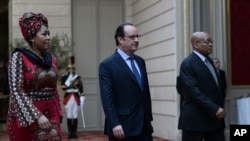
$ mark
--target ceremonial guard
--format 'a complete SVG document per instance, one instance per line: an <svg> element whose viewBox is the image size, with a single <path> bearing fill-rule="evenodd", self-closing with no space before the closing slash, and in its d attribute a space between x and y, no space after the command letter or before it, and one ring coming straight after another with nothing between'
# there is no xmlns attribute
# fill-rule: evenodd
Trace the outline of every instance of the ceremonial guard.
<svg viewBox="0 0 250 141"><path fill-rule="evenodd" d="M85 98L84 96L84 92L83 85L81 79L81 77L77 74L75 72L75 68L71 63L69 66L68 64L67 71L68 72L66 75L62 76L61 82L62 88L64 91L65 92L64 99L63 103L65 106L67 117L67 125L69 133L68 135L68 139L78 139L77 134L78 116L78 112L80 108L82 110L84 103Z"/></svg>

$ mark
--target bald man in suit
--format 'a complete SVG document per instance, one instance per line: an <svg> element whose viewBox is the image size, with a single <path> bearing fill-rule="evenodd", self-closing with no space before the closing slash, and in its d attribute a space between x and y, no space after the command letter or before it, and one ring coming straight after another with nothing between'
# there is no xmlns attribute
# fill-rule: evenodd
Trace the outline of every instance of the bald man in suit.
<svg viewBox="0 0 250 141"><path fill-rule="evenodd" d="M178 128L182 131L182 141L225 141L224 132L224 122L225 112L223 106L223 102L222 89L221 82L215 68L213 64L213 60L209 56L212 52L213 46L213 42L211 37L208 33L204 32L194 32L191 38L191 42L193 50L191 54L186 58L183 61L181 65L180 72L182 91L184 98L180 115Z"/></svg>

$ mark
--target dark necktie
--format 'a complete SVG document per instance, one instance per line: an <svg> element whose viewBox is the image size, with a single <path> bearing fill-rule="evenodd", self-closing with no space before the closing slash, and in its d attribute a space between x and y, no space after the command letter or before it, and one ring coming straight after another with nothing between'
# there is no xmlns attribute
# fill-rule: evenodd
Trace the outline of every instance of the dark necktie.
<svg viewBox="0 0 250 141"><path fill-rule="evenodd" d="M129 61L130 59L132 69L137 81L141 88L142 88L142 84L140 75L135 65L134 61L134 57L132 55L130 58L129 56Z"/></svg>
<svg viewBox="0 0 250 141"><path fill-rule="evenodd" d="M218 81L217 78L216 73L213 68L211 64L206 57L205 62L206 66L208 67L213 76L215 80L217 85L218 85Z"/></svg>

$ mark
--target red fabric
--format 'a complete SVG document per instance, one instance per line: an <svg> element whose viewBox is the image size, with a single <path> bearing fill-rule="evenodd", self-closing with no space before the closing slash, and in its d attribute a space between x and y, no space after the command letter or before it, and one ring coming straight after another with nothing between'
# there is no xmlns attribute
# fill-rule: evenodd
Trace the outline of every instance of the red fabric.
<svg viewBox="0 0 250 141"><path fill-rule="evenodd" d="M232 84L233 86L237 86L250 85L250 73L247 72L250 70L250 63L248 63L250 60L250 45L249 41L250 37L250 9L249 11L250 5L250 1L248 0L230 0L230 28L231 34L230 32L231 38L231 72Z"/></svg>
<svg viewBox="0 0 250 141"><path fill-rule="evenodd" d="M23 141L38 140L40 134L38 134L43 132L44 131L40 129L37 123L33 123L29 126L25 127L20 127L16 118L8 118L8 122L7 120L8 125L6 126L8 130L6 131L8 132L10 141ZM47 112L47 115L45 116L49 117L50 122L52 125L52 130L53 128L56 132L56 133L52 138L51 136L51 141L59 141L60 139L59 135L61 134L60 122L58 117L60 116L60 112L58 112L60 108L58 104L54 104L57 103L56 99L50 99L52 100L40 101L33 101L33 103L39 110L40 111ZM40 141L43 138L46 138L41 136L41 137Z"/></svg>
<svg viewBox="0 0 250 141"><path fill-rule="evenodd" d="M79 96L75 96L78 94L76 93L70 93L72 94L68 94L64 99L63 103L65 106L73 94L75 100L78 106L79 104L80 106L80 100Z"/></svg>
<svg viewBox="0 0 250 141"><path fill-rule="evenodd" d="M19 24L22 34L24 38L24 39L28 41L34 37L36 33L40 28L42 24L48 26L48 21L47 19L43 14L39 13L36 14L32 12L25 12L23 16L19 19Z"/></svg>
<svg viewBox="0 0 250 141"><path fill-rule="evenodd" d="M35 83L39 80L43 81L44 78L47 78L47 76L42 76L41 78L37 78L41 72L49 72L53 70L54 74L57 72L55 59L56 58L52 57L52 68L49 70L44 70L42 71L28 59L25 55L21 53L23 66L24 70L17 77L23 76L23 83L20 84L21 88L14 88L16 89L20 89L24 90L17 93L20 95L16 98L20 99L25 96L25 103L20 100L20 104L19 108L26 107L36 107L31 110L30 116L35 121L29 124L30 119L26 117L22 113L18 113L18 109L14 102L11 106L10 104L8 116L6 123L6 129L8 133L10 141L17 141L44 140L49 138L52 141L59 141L61 136L60 117L62 117L62 113L61 111L58 92L56 88L56 80L52 77L57 77L57 75L52 75L50 82L54 82L54 84L48 83L45 85L52 86L50 90L52 92L53 98L45 100L32 100L29 96L30 92L34 89L38 90L37 87L40 83ZM50 132L40 129L37 120L41 114L45 115L49 120L52 126ZM15 96L12 92L12 100L15 100ZM40 92L43 93L43 88L41 88ZM21 122L23 125L23 122L27 124L21 126ZM12 61L11 65L16 66ZM26 95L22 94L26 92ZM16 60L19 61L21 60Z"/></svg>

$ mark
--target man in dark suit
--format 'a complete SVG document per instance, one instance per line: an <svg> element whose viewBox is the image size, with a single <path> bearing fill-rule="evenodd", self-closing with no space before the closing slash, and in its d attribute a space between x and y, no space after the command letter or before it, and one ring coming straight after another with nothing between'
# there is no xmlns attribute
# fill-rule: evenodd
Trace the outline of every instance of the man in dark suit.
<svg viewBox="0 0 250 141"><path fill-rule="evenodd" d="M222 91L223 96L223 100L225 101L226 94L227 84L225 72L224 70L220 69L220 60L217 58L213 58L214 64L215 67L219 75L220 80L221 78L221 82L223 93ZM226 102L222 102L224 103Z"/></svg>
<svg viewBox="0 0 250 141"><path fill-rule="evenodd" d="M212 53L213 42L211 37L208 33L204 32L194 32L191 38L191 42L193 51L188 57L184 59L181 65L180 72L184 101L182 105L182 110L180 115L178 128L182 130L182 141L225 141L224 132L224 122L225 112L223 106L223 102L222 89L221 82L214 66L212 59L207 56Z"/></svg>
<svg viewBox="0 0 250 141"><path fill-rule="evenodd" d="M100 63L99 68L99 81L101 97L103 107L105 115L105 128L104 132L108 135L110 141L153 141L152 135L153 129L151 122L153 119L152 115L151 100L148 81L146 70L146 65L144 59L134 54L138 47L140 35L138 35L138 31L134 25L130 23L125 23L118 26L115 33L115 39L117 48L115 51L115 53L108 57ZM130 58L134 58L131 60Z"/></svg>

